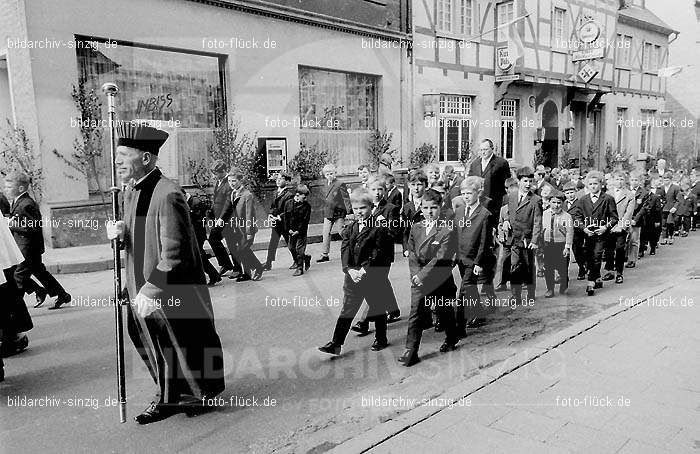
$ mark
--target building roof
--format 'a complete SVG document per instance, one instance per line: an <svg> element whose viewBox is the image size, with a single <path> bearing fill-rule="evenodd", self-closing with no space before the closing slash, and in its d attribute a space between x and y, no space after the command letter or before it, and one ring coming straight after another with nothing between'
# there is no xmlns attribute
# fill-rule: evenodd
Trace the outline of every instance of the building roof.
<svg viewBox="0 0 700 454"><path fill-rule="evenodd" d="M619 10L619 17L621 22L639 26L645 26L662 33L668 34L675 33L679 33L649 10L635 5L628 5Z"/></svg>

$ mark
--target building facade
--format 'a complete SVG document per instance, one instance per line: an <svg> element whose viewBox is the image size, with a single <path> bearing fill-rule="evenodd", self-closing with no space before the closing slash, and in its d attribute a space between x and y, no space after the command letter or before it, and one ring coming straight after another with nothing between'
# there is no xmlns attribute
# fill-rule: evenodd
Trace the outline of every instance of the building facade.
<svg viewBox="0 0 700 454"><path fill-rule="evenodd" d="M44 181L43 213L51 218L71 213L94 213L100 203L89 196L96 184L69 167L53 150L70 158L81 121L70 90L81 81L100 95L103 82L116 82L120 90L117 99L117 118L158 120L171 135L161 152L160 164L166 175L189 184L188 161L203 156L220 121L239 121L242 130L272 141L275 165L282 166L298 152L301 143L335 151L341 173L354 173L358 164L367 160L367 138L375 128L393 133L393 147L407 149L408 114L407 53L409 10L408 0L331 2L315 0L301 2L288 0L149 1L2 0L0 55L0 112L25 131L37 150ZM45 226L51 244L67 245L60 230ZM378 38L393 45L371 48L367 43ZM106 169L109 163L106 153L100 165Z"/></svg>
<svg viewBox="0 0 700 454"><path fill-rule="evenodd" d="M642 125L639 120L659 118L662 108L666 83L655 74L666 62L669 36L673 31L642 6L606 0L517 0L491 1L467 0L437 0L432 2L414 1L414 102L423 107L415 112L415 142L431 144L437 148L439 161L459 166L467 154L465 150L477 149L479 139L486 137L493 139L499 153L516 166L533 164L535 160L549 166L559 165L605 167L605 153L626 157L632 162L643 159L661 144L661 133L656 130L658 122ZM515 26L507 26L514 19Z"/></svg>

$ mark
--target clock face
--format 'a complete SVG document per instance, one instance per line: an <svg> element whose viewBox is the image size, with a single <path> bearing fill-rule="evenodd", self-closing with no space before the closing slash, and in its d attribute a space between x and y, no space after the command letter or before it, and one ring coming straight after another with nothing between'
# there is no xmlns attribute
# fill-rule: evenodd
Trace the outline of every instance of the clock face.
<svg viewBox="0 0 700 454"><path fill-rule="evenodd" d="M600 28L594 21L589 21L584 23L579 27L578 34L579 39L583 42L587 44L591 43L597 39L600 33Z"/></svg>

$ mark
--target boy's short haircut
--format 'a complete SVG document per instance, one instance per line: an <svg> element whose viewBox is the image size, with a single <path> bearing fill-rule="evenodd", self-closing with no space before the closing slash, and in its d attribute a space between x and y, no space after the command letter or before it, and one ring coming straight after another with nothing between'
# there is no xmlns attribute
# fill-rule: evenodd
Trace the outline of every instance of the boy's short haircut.
<svg viewBox="0 0 700 454"><path fill-rule="evenodd" d="M447 188L446 187L446 183L440 179L433 184L432 188L440 188L443 190L441 191L437 190L439 189L435 189L436 191L441 192L446 192Z"/></svg>
<svg viewBox="0 0 700 454"><path fill-rule="evenodd" d="M370 170L369 166L366 164L360 164L357 169L359 171L365 169Z"/></svg>
<svg viewBox="0 0 700 454"><path fill-rule="evenodd" d="M330 163L325 165L324 166L322 169L323 174L324 173L328 171L336 171L336 167L334 164Z"/></svg>
<svg viewBox="0 0 700 454"><path fill-rule="evenodd" d="M427 176L422 170L418 169L411 171L408 176L408 181L409 183L414 182L420 182L424 184L425 186L427 183Z"/></svg>
<svg viewBox="0 0 700 454"><path fill-rule="evenodd" d="M590 181L591 179L595 179L600 182L604 181L604 174L601 172L596 170L592 170L587 173L586 178L585 177L586 182Z"/></svg>
<svg viewBox="0 0 700 454"><path fill-rule="evenodd" d="M300 184L296 187L295 192L297 194L299 194L308 196L310 193L309 189L308 188L305 184Z"/></svg>
<svg viewBox="0 0 700 454"><path fill-rule="evenodd" d="M386 182L384 178L380 175L373 175L368 178L367 183L367 187L370 188L374 185L378 185L385 189L386 189Z"/></svg>
<svg viewBox="0 0 700 454"><path fill-rule="evenodd" d="M562 189L564 192L571 191L575 191L577 190L577 186L576 185L573 181L569 181L564 185Z"/></svg>
<svg viewBox="0 0 700 454"><path fill-rule="evenodd" d="M505 187L508 188L515 187L513 186L518 186L518 180L514 178L510 177L511 178L506 179L505 183Z"/></svg>
<svg viewBox="0 0 700 454"><path fill-rule="evenodd" d="M626 179L626 175L627 176L625 172L621 170L616 170L612 173L612 177L614 178L618 178L616 177L621 176Z"/></svg>
<svg viewBox="0 0 700 454"><path fill-rule="evenodd" d="M534 173L533 169L527 166L524 166L517 170L516 175L517 179L520 180L523 178L534 178Z"/></svg>
<svg viewBox="0 0 700 454"><path fill-rule="evenodd" d="M366 203L371 206L373 205L374 201L374 197L369 190L363 187L359 187L354 189L350 195L350 199L351 203Z"/></svg>
<svg viewBox="0 0 700 454"><path fill-rule="evenodd" d="M31 180L29 176L25 173L20 171L14 171L9 173L4 177L4 181L7 182L13 183L17 186L21 186L25 188L25 190L28 189L31 184Z"/></svg>
<svg viewBox="0 0 700 454"><path fill-rule="evenodd" d="M212 164L210 168L211 172L216 173L222 172L226 172L228 171L228 167L226 163L222 160L217 160L212 163Z"/></svg>
<svg viewBox="0 0 700 454"><path fill-rule="evenodd" d="M387 185L391 185L395 184L395 177L393 173L389 172L386 172L381 175L383 176L385 180Z"/></svg>
<svg viewBox="0 0 700 454"><path fill-rule="evenodd" d="M422 203L427 202L435 202L439 207L442 203L443 197L441 193L431 188L427 190L422 198Z"/></svg>
<svg viewBox="0 0 700 454"><path fill-rule="evenodd" d="M629 178L631 179L633 178L642 179L642 176L641 172L637 171L633 171L629 173Z"/></svg>
<svg viewBox="0 0 700 454"><path fill-rule="evenodd" d="M562 201L563 203L566 199L566 197L564 193L560 191L554 190L551 195L551 199L558 199Z"/></svg>
<svg viewBox="0 0 700 454"><path fill-rule="evenodd" d="M240 182L245 182L245 179L243 173L239 171L234 171L236 172L230 172L227 174L227 178L233 178Z"/></svg>
<svg viewBox="0 0 700 454"><path fill-rule="evenodd" d="M664 173L663 178L673 179L673 173L669 171L668 171Z"/></svg>
<svg viewBox="0 0 700 454"><path fill-rule="evenodd" d="M454 167L451 165L449 164L444 167L444 172L446 173L450 173L454 171Z"/></svg>
<svg viewBox="0 0 700 454"><path fill-rule="evenodd" d="M279 172L279 175L285 179L287 181L291 181L292 178L291 175L285 172Z"/></svg>
<svg viewBox="0 0 700 454"><path fill-rule="evenodd" d="M467 176L462 182L460 186L461 190L466 188L474 190L480 192L483 188L483 181L484 181L482 177L474 176Z"/></svg>

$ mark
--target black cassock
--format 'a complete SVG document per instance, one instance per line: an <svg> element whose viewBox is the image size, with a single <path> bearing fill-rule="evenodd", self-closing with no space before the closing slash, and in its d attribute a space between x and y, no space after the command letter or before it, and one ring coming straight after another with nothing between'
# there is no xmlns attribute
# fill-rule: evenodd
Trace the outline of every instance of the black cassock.
<svg viewBox="0 0 700 454"><path fill-rule="evenodd" d="M197 399L218 395L224 388L223 353L219 337L215 329L213 309L202 266L201 258L187 204L179 186L162 175L156 168L143 180L124 193L126 233L125 241L127 290L132 301L139 292L155 300L161 308L143 319L129 305L128 314L128 332L136 348L159 387L158 403L175 404L192 396Z"/></svg>

